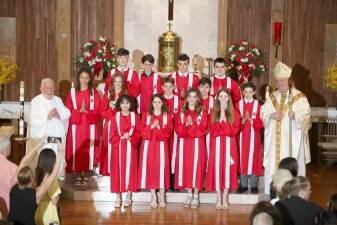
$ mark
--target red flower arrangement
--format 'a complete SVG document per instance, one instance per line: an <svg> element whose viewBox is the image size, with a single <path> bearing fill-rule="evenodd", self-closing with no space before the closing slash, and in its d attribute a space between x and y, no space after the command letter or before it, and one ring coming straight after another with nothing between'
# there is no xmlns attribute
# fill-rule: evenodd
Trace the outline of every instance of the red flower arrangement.
<svg viewBox="0 0 337 225"><path fill-rule="evenodd" d="M103 68L103 72L106 72L116 67L115 51L114 47L106 37L100 37L99 36L98 41L91 40L87 42L81 47L81 51L80 55L77 59L78 65L83 66L91 68L97 77L99 73Z"/></svg>
<svg viewBox="0 0 337 225"><path fill-rule="evenodd" d="M263 59L264 59L262 51L258 49L252 43L242 40L238 43L235 43L230 46L224 58L226 63L227 71L231 77L237 80L241 83L247 82L251 80L252 76L257 76L266 71L265 67L263 63Z"/></svg>

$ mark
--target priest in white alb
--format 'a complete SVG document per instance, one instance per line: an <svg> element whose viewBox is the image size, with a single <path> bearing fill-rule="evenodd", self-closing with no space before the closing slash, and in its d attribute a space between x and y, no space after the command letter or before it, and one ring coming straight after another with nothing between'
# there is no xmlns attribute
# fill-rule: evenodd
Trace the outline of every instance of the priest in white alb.
<svg viewBox="0 0 337 225"><path fill-rule="evenodd" d="M287 157L293 157L298 160L299 170L299 175L305 175L305 165L311 161L310 154L308 132L311 126L310 119L310 106L305 95L293 86L290 81L291 77L291 68L279 61L274 68L274 73L276 81L277 90L270 95L261 109L261 116L265 127L264 152L265 184L265 193L269 194L271 180L271 176L274 174L278 167L280 160Z"/></svg>
<svg viewBox="0 0 337 225"><path fill-rule="evenodd" d="M30 104L30 108L28 126L28 135L29 140L27 143L27 152L35 146L42 138L46 138L46 142L43 148L52 148L56 153L57 149L56 139L57 140L61 139L61 143L66 141L66 135L68 124L68 120L70 116L70 111L64 105L60 97L54 95L55 88L55 84L53 80L49 78L42 79L40 89L41 93L33 98ZM36 156L29 165L33 168L35 168L37 160ZM64 165L63 165L60 172L63 173Z"/></svg>

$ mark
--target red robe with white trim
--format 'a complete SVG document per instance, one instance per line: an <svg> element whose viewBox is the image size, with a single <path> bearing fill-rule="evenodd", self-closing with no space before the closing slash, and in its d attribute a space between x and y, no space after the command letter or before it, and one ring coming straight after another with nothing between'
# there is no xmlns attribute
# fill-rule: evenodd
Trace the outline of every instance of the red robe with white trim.
<svg viewBox="0 0 337 225"><path fill-rule="evenodd" d="M238 178L239 158L237 142L236 138L240 130L241 124L241 118L239 113L234 109L234 120L232 125L228 121L224 122L224 121L213 123L212 124L210 115L210 133L211 137L210 142L210 153L206 181L206 191L212 191L226 189L231 189L229 190L237 189L238 185Z"/></svg>
<svg viewBox="0 0 337 225"><path fill-rule="evenodd" d="M143 140L141 145L140 152L138 172L138 189L150 189L169 188L170 182L170 170L169 151L168 142L173 130L173 122L171 114L167 114L165 121L163 115L158 116L154 115L150 116L145 113L142 117L142 124L141 135ZM151 129L151 126L156 119L160 122L160 129L155 128Z"/></svg>
<svg viewBox="0 0 337 225"><path fill-rule="evenodd" d="M213 96L209 96L205 99L202 99L202 102L201 102L204 107L204 110L208 113L212 110L215 102L214 103L214 99Z"/></svg>
<svg viewBox="0 0 337 225"><path fill-rule="evenodd" d="M221 78L215 75L214 75L212 79L212 88L211 95L216 96L218 92L218 90L227 88L227 76L221 77ZM230 91L232 98L233 104L235 105L241 98L241 91L239 86L237 82L234 80L228 77L230 79L231 79Z"/></svg>
<svg viewBox="0 0 337 225"><path fill-rule="evenodd" d="M183 100L177 96L175 95L174 94L172 98L166 98L164 95L165 103L168 107L173 116L173 122L174 120L175 116L177 115L181 108L183 104ZM169 140L169 149L170 157L171 173L174 173L174 168L175 170L174 162L172 165L172 161L176 162L175 161L176 152L176 148L175 144L177 143L177 139L178 139L176 134L175 131L173 131ZM176 102L177 107L175 107L175 100ZM174 127L174 123L173 123L173 127Z"/></svg>
<svg viewBox="0 0 337 225"><path fill-rule="evenodd" d="M139 99L140 97L140 112L141 114L145 114L148 112L151 102L152 95L156 93L154 92L155 88L154 85L156 86L157 92L157 94L161 94L163 93L162 86L162 79L160 75L158 75L157 81L155 85L154 83L154 73L150 73L152 74L148 76L143 73L141 75L141 82L140 80L141 89Z"/></svg>
<svg viewBox="0 0 337 225"><path fill-rule="evenodd" d="M260 131L264 126L262 121L260 117L260 111L261 107L259 103L257 105L257 111L255 117L252 124L247 120L245 120L245 124L241 124L241 129L242 139L240 153L240 173L246 175L255 174L253 175L262 176L263 171L262 170L262 151L260 139ZM236 109L240 112L239 104L242 100L243 104L243 110L242 119L247 111L252 118L254 101L248 103L243 99L236 105ZM251 171L250 174L248 170L249 160L249 155L251 142L253 142L253 155L251 156L252 164ZM251 140L251 127L254 131L254 140ZM239 147L240 145L240 135L238 137Z"/></svg>
<svg viewBox="0 0 337 225"><path fill-rule="evenodd" d="M124 70L123 75L124 73L124 78L126 83L126 87L128 94L134 98L137 98L138 94L139 95L141 87L138 75L136 71L132 69L132 76L131 81L128 81L128 76L130 68L128 68ZM109 91L111 83L112 75L110 70L107 75L106 80L104 91L105 93ZM121 72L120 69L121 68L116 67L115 70L117 72Z"/></svg>
<svg viewBox="0 0 337 225"><path fill-rule="evenodd" d="M183 90L187 91L190 87L189 88L189 75L180 75L180 73L178 72L173 72L177 75L176 76L175 80L176 88L173 93L181 98L181 94L182 90ZM197 89L198 85L199 78L198 75L194 74L193 75L192 85L191 87ZM173 74L170 74L171 77L173 77Z"/></svg>
<svg viewBox="0 0 337 225"><path fill-rule="evenodd" d="M141 124L139 119L139 115L135 114L135 125L133 128L131 121L131 113L125 117L121 112L117 112L112 120L113 120L113 130L110 134L110 141L112 145L111 163L110 172L110 188L111 192L115 193L119 193L129 191L133 192L137 191L137 172L138 162L137 158L138 154L137 149L140 137L140 128ZM121 137L127 132L130 132L130 130L133 130L130 141L131 145L130 152L129 158L127 157L128 149L128 140L124 139L122 141ZM117 121L117 117L118 113L120 116L119 123L121 127L118 129ZM127 179L127 173L129 170L129 179ZM128 167L127 165L128 159L130 163Z"/></svg>
<svg viewBox="0 0 337 225"><path fill-rule="evenodd" d="M201 190L203 186L205 176L207 155L206 150L206 142L205 137L208 130L208 124L207 113L203 110L201 116L194 111L188 110L182 118L181 114L177 115L174 122L175 124L175 130L178 136L177 151L175 166L175 185L176 189L193 188L197 188ZM191 127L186 125L188 114L192 117L193 123Z"/></svg>
<svg viewBox="0 0 337 225"><path fill-rule="evenodd" d="M105 121L104 120L104 125L102 133L102 140L100 156L100 174L104 176L108 176L110 173L110 163L109 159L111 159L111 149L112 147L109 141L109 133L113 130L112 127L114 123L112 121L117 110L110 107L110 102L108 92L106 92L103 97L102 100L100 110L101 114ZM118 94L117 97L113 97L114 101L116 101L118 97Z"/></svg>
<svg viewBox="0 0 337 225"><path fill-rule="evenodd" d="M66 99L65 106L70 110L71 114L69 121L69 126L67 135L66 152L66 159L67 165L66 170L69 174L69 172L85 172L93 169L97 164L99 160L99 131L98 126L100 119L100 114L99 109L101 100L98 91L93 89L94 97L94 106L93 110L90 110L90 98L89 89L82 91L78 91L75 93L76 99L77 109L74 109L70 92ZM89 163L90 161L90 126L94 124L93 134L94 139L92 155L93 167L90 167ZM82 106L84 100L88 113L79 112ZM75 154L72 152L75 151ZM74 134L73 129L75 132Z"/></svg>

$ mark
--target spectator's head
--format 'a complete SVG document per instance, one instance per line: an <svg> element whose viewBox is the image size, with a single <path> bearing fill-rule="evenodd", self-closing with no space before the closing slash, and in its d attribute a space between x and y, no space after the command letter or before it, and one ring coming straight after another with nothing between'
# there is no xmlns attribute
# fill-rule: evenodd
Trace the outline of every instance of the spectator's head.
<svg viewBox="0 0 337 225"><path fill-rule="evenodd" d="M274 174L272 178L274 189L275 187L277 197L281 198L288 197L282 195L282 189L284 185L287 181L289 181L293 179L293 177L290 171L285 169L278 169Z"/></svg>
<svg viewBox="0 0 337 225"><path fill-rule="evenodd" d="M117 61L118 65L122 67L123 68L127 67L128 62L129 58L129 51L127 49L123 48L119 48L117 52Z"/></svg>
<svg viewBox="0 0 337 225"><path fill-rule="evenodd" d="M0 154L4 155L7 158L10 154L11 146L9 137L4 135L1 135L0 138Z"/></svg>
<svg viewBox="0 0 337 225"><path fill-rule="evenodd" d="M273 225L273 218L268 214L264 212L261 212L256 215L255 216L253 219L252 225Z"/></svg>
<svg viewBox="0 0 337 225"><path fill-rule="evenodd" d="M278 168L281 169L285 169L289 170L294 177L297 176L298 172L298 164L296 159L292 157L287 157L283 159L282 159L279 164Z"/></svg>
<svg viewBox="0 0 337 225"><path fill-rule="evenodd" d="M328 210L333 213L337 215L337 193L333 194L330 198L329 202L329 206Z"/></svg>
<svg viewBox="0 0 337 225"><path fill-rule="evenodd" d="M45 98L50 99L54 96L55 86L55 85L54 81L50 78L44 78L43 80L42 78L40 89L41 92Z"/></svg>
<svg viewBox="0 0 337 225"><path fill-rule="evenodd" d="M285 183L282 189L282 195L285 196L297 196L303 198L304 200L308 200L310 196L311 192L311 188L309 180L307 177L299 176L297 176L290 180Z"/></svg>
<svg viewBox="0 0 337 225"><path fill-rule="evenodd" d="M56 155L54 151L52 149L46 148L40 152L38 159L37 166L35 170L35 177L36 185L39 186L42 182L46 174L51 174L51 173L53 170L56 159Z"/></svg>
<svg viewBox="0 0 337 225"><path fill-rule="evenodd" d="M28 166L26 166L22 168L19 170L17 177L20 190L21 189L31 188L33 183L33 173L32 169Z"/></svg>
<svg viewBox="0 0 337 225"><path fill-rule="evenodd" d="M261 201L256 204L250 214L250 223L251 225L262 224L267 224L280 225L282 224L282 220L281 215L277 208L276 208L268 201ZM265 223L257 223L258 221L265 222ZM271 222L273 223L267 223L268 222L272 221ZM267 214L268 216L264 215Z"/></svg>
<svg viewBox="0 0 337 225"><path fill-rule="evenodd" d="M178 71L182 73L186 73L188 71L189 61L190 60L188 55L187 55L183 53L178 56L178 64L177 62Z"/></svg>

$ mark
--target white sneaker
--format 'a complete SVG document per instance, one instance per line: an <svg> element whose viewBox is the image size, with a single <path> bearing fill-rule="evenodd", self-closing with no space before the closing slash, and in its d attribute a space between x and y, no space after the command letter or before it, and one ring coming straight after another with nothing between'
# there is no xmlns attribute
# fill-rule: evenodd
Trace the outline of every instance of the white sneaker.
<svg viewBox="0 0 337 225"><path fill-rule="evenodd" d="M191 203L193 196L194 195L188 195L188 196L184 203L184 207L191 207Z"/></svg>

